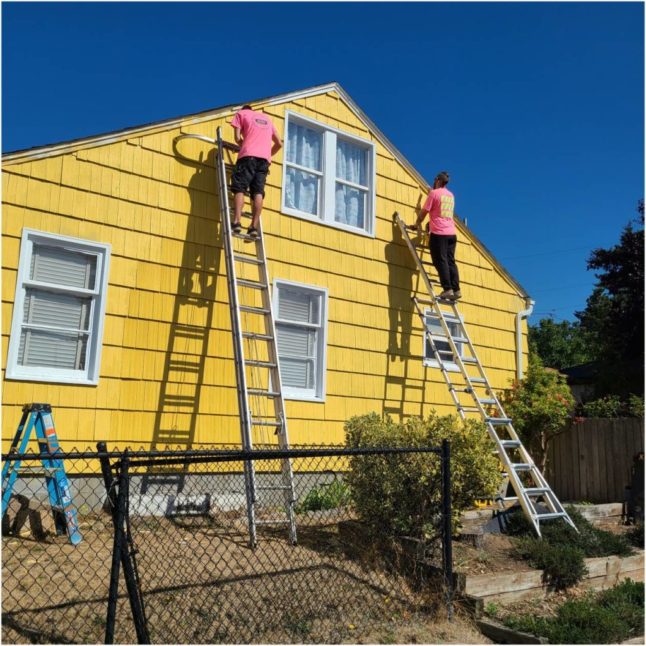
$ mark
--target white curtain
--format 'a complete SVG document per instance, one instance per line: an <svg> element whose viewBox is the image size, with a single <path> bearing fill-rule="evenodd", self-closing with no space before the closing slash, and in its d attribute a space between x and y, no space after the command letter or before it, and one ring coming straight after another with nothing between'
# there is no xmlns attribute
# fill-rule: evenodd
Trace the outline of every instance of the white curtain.
<svg viewBox="0 0 646 646"><path fill-rule="evenodd" d="M367 186L367 151L341 139L337 139L336 154L336 178L342 180L363 186ZM367 192L347 185L340 182L336 182L335 221L361 228L365 228L365 213Z"/></svg>
<svg viewBox="0 0 646 646"><path fill-rule="evenodd" d="M286 206L314 215L318 214L320 186L320 177L312 173L308 173L289 166L290 162L313 170L320 171L322 167L321 155L322 149L322 133L294 122L290 122L288 129L286 186Z"/></svg>

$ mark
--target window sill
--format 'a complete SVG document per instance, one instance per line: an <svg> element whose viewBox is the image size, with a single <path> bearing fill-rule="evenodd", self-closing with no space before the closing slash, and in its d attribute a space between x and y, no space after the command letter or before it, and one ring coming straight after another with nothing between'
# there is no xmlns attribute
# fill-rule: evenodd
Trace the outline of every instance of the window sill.
<svg viewBox="0 0 646 646"><path fill-rule="evenodd" d="M340 223L324 220L317 216L295 210L285 206L283 206L280 214L294 217L324 226L363 236L369 238L373 239L376 237L374 233L370 233L365 230Z"/></svg>
<svg viewBox="0 0 646 646"><path fill-rule="evenodd" d="M8 369L5 375L5 379L9 380L31 382L37 382L63 384L81 385L94 386L98 385L98 379L90 379L86 377L78 377L57 375L35 374L30 374L10 372Z"/></svg>
<svg viewBox="0 0 646 646"><path fill-rule="evenodd" d="M299 401L315 403L325 403L325 398L312 395L293 393L295 392L284 392L284 399L287 401Z"/></svg>
<svg viewBox="0 0 646 646"><path fill-rule="evenodd" d="M459 366L455 363L451 363L445 362L444 367L447 372L460 372ZM436 368L439 369L440 367L438 362L434 360L424 360L423 363L424 367Z"/></svg>

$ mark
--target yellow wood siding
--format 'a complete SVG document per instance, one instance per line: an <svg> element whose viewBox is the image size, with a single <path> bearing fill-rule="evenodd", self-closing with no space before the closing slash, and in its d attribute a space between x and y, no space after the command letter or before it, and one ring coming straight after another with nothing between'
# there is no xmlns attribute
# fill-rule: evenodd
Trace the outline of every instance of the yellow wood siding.
<svg viewBox="0 0 646 646"><path fill-rule="evenodd" d="M3 380L3 441L12 437L24 402L51 402L60 438L82 448L106 439L112 446L240 442L224 259L221 242L213 151L204 143L180 141L181 152L204 162L191 164L176 157L172 141L180 132L214 136L217 125L223 125L229 139L228 115L42 159L4 164L3 173L2 266L2 366L5 371L22 231L24 227L111 244L112 251L99 385L83 386ZM422 187L334 91L265 108L282 134L286 109L376 143L376 227L374 239L280 213L283 151L276 156L268 180L263 222L271 276L329 289L326 402L287 401L291 443L342 443L344 421L353 415L375 411L406 415L455 412L439 370L422 366L422 329L411 307L410 294L419 281L406 248L397 238L392 218L396 209L409 221L423 196ZM498 390L507 386L515 373L515 314L525 306L516 289L462 231L457 253L464 295L460 308L489 378ZM181 325L203 326L205 334L198 339L181 335ZM196 363L198 368L191 372L176 368L182 360ZM259 435L256 441L273 439Z"/></svg>

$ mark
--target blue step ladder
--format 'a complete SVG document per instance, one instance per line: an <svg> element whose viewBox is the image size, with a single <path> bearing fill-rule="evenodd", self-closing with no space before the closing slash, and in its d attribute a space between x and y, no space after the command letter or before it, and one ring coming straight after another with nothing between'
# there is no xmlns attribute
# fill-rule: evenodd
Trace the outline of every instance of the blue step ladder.
<svg viewBox="0 0 646 646"><path fill-rule="evenodd" d="M2 472L2 519L6 514L12 494L14 485L21 471L33 474L38 473L44 475L56 529L58 535L68 534L69 542L76 546L83 540L78 525L77 512L73 502L70 486L62 459L54 457L61 452L53 420L52 411L50 404L31 403L23 406L22 417L7 456L9 458L14 454L24 454L28 445L33 430L35 429L42 467L22 466L22 460L5 459Z"/></svg>

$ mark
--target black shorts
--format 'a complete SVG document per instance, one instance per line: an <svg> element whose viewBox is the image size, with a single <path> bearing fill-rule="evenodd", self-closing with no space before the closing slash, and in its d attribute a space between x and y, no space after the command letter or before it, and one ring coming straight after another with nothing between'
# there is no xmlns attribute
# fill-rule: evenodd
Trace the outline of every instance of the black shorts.
<svg viewBox="0 0 646 646"><path fill-rule="evenodd" d="M252 198L259 193L264 197L265 193L264 189L269 168L269 163L266 159L251 156L247 156L237 160L234 170L231 177L231 191L234 193L246 192L248 190Z"/></svg>

